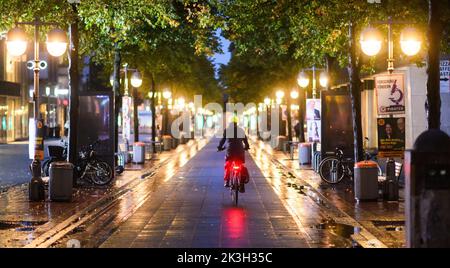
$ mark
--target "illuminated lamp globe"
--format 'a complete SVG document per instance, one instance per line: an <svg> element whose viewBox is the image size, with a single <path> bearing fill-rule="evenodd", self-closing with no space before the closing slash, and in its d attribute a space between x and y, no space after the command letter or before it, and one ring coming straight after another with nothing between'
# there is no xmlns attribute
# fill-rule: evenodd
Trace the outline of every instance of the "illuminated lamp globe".
<svg viewBox="0 0 450 268"><path fill-rule="evenodd" d="M47 41L46 43L48 52L53 56L56 57L62 56L66 51L68 42L66 34L63 30L59 29L53 29L48 33L47 37Z"/></svg>
<svg viewBox="0 0 450 268"><path fill-rule="evenodd" d="M401 33L400 38L400 43L403 53L409 56L413 56L417 54L419 51L421 47L421 40L419 32L415 29L410 27L404 29Z"/></svg>
<svg viewBox="0 0 450 268"><path fill-rule="evenodd" d="M369 27L364 30L363 30L361 34L360 39L361 48L364 53L365 54L369 56L374 56L380 52L382 44L382 36L380 32L380 31L375 28L371 27Z"/></svg>
<svg viewBox="0 0 450 268"><path fill-rule="evenodd" d="M27 48L27 36L25 32L21 29L17 27L12 29L7 33L6 38L6 42L7 50L9 54L16 57L24 54Z"/></svg>

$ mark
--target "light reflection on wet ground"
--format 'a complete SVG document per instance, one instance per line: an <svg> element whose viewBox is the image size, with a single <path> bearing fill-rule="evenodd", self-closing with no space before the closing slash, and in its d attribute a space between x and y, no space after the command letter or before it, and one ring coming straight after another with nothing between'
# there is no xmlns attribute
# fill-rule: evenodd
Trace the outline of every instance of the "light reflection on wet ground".
<svg viewBox="0 0 450 268"><path fill-rule="evenodd" d="M171 157L170 161L171 165L161 167L161 169L167 170L167 177L171 178L174 169L185 164L191 156L199 150L207 141L199 141L203 145L197 146L193 141L185 146L179 146L175 151L158 155L158 160L148 162L143 169L139 170L135 164L134 167L128 168L126 172L115 180L113 187L107 188L84 188L76 189L71 203L49 202L28 202L27 185L10 189L9 191L0 195L0 206L2 209L0 212L0 247L20 247L29 243L39 236L54 228L59 223L71 216L78 213L91 204L110 193L131 185L138 184L142 170L151 169L157 163L161 163ZM121 197L119 204L114 211L114 217L106 215L99 216L102 218L112 222L114 218L124 218L132 212L132 208L141 202L147 191L136 186L136 189ZM79 232L84 230L84 225L76 228L75 232ZM159 185L151 185L155 192ZM95 242L96 238L92 237Z"/></svg>

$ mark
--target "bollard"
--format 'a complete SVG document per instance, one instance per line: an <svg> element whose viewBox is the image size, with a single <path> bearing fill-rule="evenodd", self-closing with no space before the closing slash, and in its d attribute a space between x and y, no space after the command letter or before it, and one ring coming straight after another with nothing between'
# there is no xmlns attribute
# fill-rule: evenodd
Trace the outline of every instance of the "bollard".
<svg viewBox="0 0 450 268"><path fill-rule="evenodd" d="M389 158L386 164L386 180L384 184L383 194L383 198L388 201L398 201L399 195L399 187L398 180L395 173L395 161L391 158Z"/></svg>
<svg viewBox="0 0 450 268"><path fill-rule="evenodd" d="M29 200L32 201L43 201L45 198L45 194L44 183L41 177L41 168L40 161L36 160L33 160L30 166L30 169L32 173L32 178L29 184Z"/></svg>

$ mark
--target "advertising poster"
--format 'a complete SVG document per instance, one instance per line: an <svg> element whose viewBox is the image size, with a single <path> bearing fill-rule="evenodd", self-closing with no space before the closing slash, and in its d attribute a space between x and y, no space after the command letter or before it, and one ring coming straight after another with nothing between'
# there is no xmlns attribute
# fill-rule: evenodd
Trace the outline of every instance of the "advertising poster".
<svg viewBox="0 0 450 268"><path fill-rule="evenodd" d="M127 96L123 96L122 101L122 119L123 117L122 124L122 131L123 139L129 141L130 141L131 129L131 119L130 115L131 115L132 102L131 97Z"/></svg>
<svg viewBox="0 0 450 268"><path fill-rule="evenodd" d="M321 120L321 100L319 99L307 99L306 102L306 120Z"/></svg>
<svg viewBox="0 0 450 268"><path fill-rule="evenodd" d="M405 106L404 83L404 74L393 74L391 75L383 75L375 77L375 84L377 100L377 110L379 115L401 114L405 114Z"/></svg>
<svg viewBox="0 0 450 268"><path fill-rule="evenodd" d="M440 63L440 92L443 93L450 93L450 60L441 60Z"/></svg>
<svg viewBox="0 0 450 268"><path fill-rule="evenodd" d="M319 120L307 120L307 138L308 142L320 142L321 125L321 121Z"/></svg>
<svg viewBox="0 0 450 268"><path fill-rule="evenodd" d="M399 117L395 118L377 118L378 132L378 157L384 158L403 157L404 152L405 148L405 117Z"/></svg>
<svg viewBox="0 0 450 268"><path fill-rule="evenodd" d="M348 91L335 92L331 91L324 91L322 94L322 107L323 115L321 121L322 125L321 132L321 147L322 157L327 156L325 154L334 153L337 147L343 149L345 157L353 157L354 153L353 144L353 128L352 115L351 100Z"/></svg>

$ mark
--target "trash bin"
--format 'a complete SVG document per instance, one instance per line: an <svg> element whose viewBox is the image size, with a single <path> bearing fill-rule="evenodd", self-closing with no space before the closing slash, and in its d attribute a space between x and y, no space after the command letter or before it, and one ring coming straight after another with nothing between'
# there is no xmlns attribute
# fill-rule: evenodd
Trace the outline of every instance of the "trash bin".
<svg viewBox="0 0 450 268"><path fill-rule="evenodd" d="M55 201L71 201L72 197L73 185L73 165L68 162L64 162L52 162L50 165L49 190L49 194L50 200Z"/></svg>
<svg viewBox="0 0 450 268"><path fill-rule="evenodd" d="M378 186L378 172L377 163L373 161L363 161L357 162L354 166L354 185L355 199L358 201L362 201L377 200L379 195Z"/></svg>
<svg viewBox="0 0 450 268"><path fill-rule="evenodd" d="M172 138L172 149L176 149L179 144L179 139L175 138Z"/></svg>
<svg viewBox="0 0 450 268"><path fill-rule="evenodd" d="M287 142L288 141L286 136L278 136L277 139L276 150L281 151L285 151L285 146Z"/></svg>
<svg viewBox="0 0 450 268"><path fill-rule="evenodd" d="M306 164L310 164L311 162L311 143L300 143L298 146L299 160L299 164L301 165Z"/></svg>
<svg viewBox="0 0 450 268"><path fill-rule="evenodd" d="M167 135L166 135L164 136L163 137L163 147L165 151L170 151L172 147L172 140L171 136Z"/></svg>
<svg viewBox="0 0 450 268"><path fill-rule="evenodd" d="M144 163L145 161L145 143L141 142L135 142L133 148L133 162L136 163Z"/></svg>

